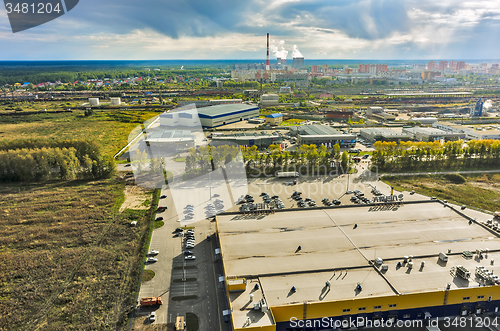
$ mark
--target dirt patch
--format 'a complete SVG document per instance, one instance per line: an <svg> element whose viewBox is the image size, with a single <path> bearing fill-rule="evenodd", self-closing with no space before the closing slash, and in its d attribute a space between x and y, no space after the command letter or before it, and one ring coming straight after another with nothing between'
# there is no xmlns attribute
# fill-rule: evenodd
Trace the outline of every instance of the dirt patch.
<svg viewBox="0 0 500 331"><path fill-rule="evenodd" d="M119 210L120 213L127 209L131 209L140 210L149 209L152 195L152 193L150 190L134 185L126 185L124 191L125 199Z"/></svg>

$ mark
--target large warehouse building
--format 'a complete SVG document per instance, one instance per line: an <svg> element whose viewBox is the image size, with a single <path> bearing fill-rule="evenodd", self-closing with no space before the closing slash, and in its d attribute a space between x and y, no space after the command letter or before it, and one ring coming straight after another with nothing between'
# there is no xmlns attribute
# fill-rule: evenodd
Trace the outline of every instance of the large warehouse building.
<svg viewBox="0 0 500 331"><path fill-rule="evenodd" d="M334 145L338 143L341 147L354 147L356 143L356 134L346 134L333 128L329 126L323 125L303 125L305 126L293 127L290 130L291 134L296 136L299 144L314 144L318 145L325 144L329 144Z"/></svg>
<svg viewBox="0 0 500 331"><path fill-rule="evenodd" d="M233 143L237 144L241 146L245 146L249 147L254 145L260 148L266 148L273 144L279 144L283 141L282 137L275 135L264 135L256 132L254 133L240 132L242 133L220 135L212 137L212 145L216 146L223 145L229 143Z"/></svg>
<svg viewBox="0 0 500 331"><path fill-rule="evenodd" d="M395 206L349 206L307 210L286 211L265 215L252 215L225 214L216 216L216 223L220 254L224 273L223 281L227 296L233 330L269 331L302 330L330 330L346 326L370 326L381 322L416 321L445 316L469 316L498 311L500 304L500 266L497 262L500 257L500 235L494 226L487 226L487 218L474 221L440 201L430 200Z"/></svg>
<svg viewBox="0 0 500 331"><path fill-rule="evenodd" d="M224 105L218 105L209 107L205 107L198 109L198 115L200 119L202 127L211 128L245 120L251 118L259 116L259 107L245 104L226 104Z"/></svg>
<svg viewBox="0 0 500 331"><path fill-rule="evenodd" d="M446 132L442 130L436 128L418 127L413 127L411 128L403 128L402 132L405 134L409 134L413 136L413 139L417 141L430 142L437 140L441 140L448 141L453 140L464 139L466 134L455 132Z"/></svg>
<svg viewBox="0 0 500 331"><path fill-rule="evenodd" d="M365 128L360 130L360 135L365 139L371 141L393 141L397 142L404 141L408 141L413 139L413 136L410 134L397 131L392 129L384 128Z"/></svg>

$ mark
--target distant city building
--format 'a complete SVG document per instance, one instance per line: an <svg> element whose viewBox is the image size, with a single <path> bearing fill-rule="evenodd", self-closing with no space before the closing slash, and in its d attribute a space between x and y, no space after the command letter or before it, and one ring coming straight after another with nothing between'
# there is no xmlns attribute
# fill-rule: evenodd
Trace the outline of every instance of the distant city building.
<svg viewBox="0 0 500 331"><path fill-rule="evenodd" d="M438 68L439 71L443 72L446 70L444 69L448 67L448 61L439 61Z"/></svg>
<svg viewBox="0 0 500 331"><path fill-rule="evenodd" d="M457 63L456 70L461 70L466 68L466 63L464 61L460 61L458 62Z"/></svg>
<svg viewBox="0 0 500 331"><path fill-rule="evenodd" d="M436 65L435 61L429 61L428 64L427 68L430 72L431 71L436 69Z"/></svg>
<svg viewBox="0 0 500 331"><path fill-rule="evenodd" d="M434 79L434 77L438 76L442 73L435 71L424 71L422 74L422 79L426 81L429 81Z"/></svg>
<svg viewBox="0 0 500 331"><path fill-rule="evenodd" d="M377 74L380 72L386 72L388 67L386 64L360 64L358 67L358 72L360 73L364 73Z"/></svg>

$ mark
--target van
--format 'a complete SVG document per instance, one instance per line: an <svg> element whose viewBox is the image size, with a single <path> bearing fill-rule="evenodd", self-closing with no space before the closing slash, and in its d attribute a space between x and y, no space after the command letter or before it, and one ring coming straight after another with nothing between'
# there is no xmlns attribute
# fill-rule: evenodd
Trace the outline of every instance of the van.
<svg viewBox="0 0 500 331"><path fill-rule="evenodd" d="M448 257L445 253L441 252L439 254L439 259L444 262L447 262L448 261Z"/></svg>

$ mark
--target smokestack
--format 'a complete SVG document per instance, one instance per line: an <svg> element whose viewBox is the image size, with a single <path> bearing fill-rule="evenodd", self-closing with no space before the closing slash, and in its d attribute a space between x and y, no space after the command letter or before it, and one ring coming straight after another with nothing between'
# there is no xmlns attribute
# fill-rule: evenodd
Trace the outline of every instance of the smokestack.
<svg viewBox="0 0 500 331"><path fill-rule="evenodd" d="M266 70L270 70L269 53L269 33L267 33L267 49L266 66Z"/></svg>

